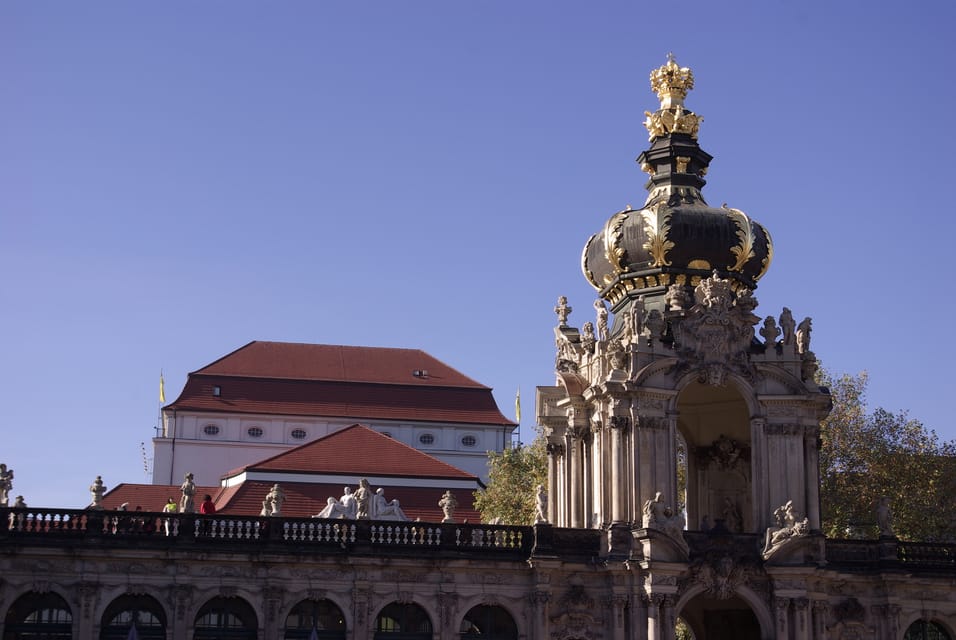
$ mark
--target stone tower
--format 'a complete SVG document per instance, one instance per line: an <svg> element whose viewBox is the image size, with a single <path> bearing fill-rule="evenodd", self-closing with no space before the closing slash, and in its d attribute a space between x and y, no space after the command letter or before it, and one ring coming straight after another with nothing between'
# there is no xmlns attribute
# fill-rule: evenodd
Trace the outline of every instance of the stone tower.
<svg viewBox="0 0 956 640"><path fill-rule="evenodd" d="M830 395L814 383L817 362L810 348L810 318L797 323L787 308L765 318L756 315L755 288L772 263L773 245L767 229L738 208L709 206L701 193L711 156L701 149L696 138L703 118L685 107L684 101L694 82L692 71L671 59L651 74L651 86L660 99L660 108L645 115L651 144L636 160L649 177L645 205L614 213L585 244L582 259L584 275L597 291L594 320L571 327L567 299L558 300L556 386L537 388L537 416L548 440L550 512L557 527L607 528L610 548L643 542L645 557L687 558L681 530L719 529L734 533L763 535L786 519L802 524L801 534L819 530L818 424L830 409Z"/></svg>

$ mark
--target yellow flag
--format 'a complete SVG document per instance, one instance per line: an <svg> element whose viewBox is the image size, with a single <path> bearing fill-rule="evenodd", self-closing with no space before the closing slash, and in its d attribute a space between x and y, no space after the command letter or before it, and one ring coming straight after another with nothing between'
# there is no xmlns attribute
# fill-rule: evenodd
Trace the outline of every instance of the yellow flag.
<svg viewBox="0 0 956 640"><path fill-rule="evenodd" d="M159 399L160 403L165 403L164 380L162 371L161 374L159 384Z"/></svg>
<svg viewBox="0 0 956 640"><path fill-rule="evenodd" d="M521 418L520 390L520 386L516 393L515 404L515 408L516 422L520 424Z"/></svg>

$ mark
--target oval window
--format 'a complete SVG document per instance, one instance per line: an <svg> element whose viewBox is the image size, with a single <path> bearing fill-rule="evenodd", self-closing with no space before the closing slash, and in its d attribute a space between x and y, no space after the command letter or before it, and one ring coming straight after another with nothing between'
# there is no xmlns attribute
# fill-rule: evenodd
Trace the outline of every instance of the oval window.
<svg viewBox="0 0 956 640"><path fill-rule="evenodd" d="M254 438L258 438L262 437L263 433L263 429L259 427L253 426L255 427L250 427L247 431L248 436Z"/></svg>
<svg viewBox="0 0 956 640"><path fill-rule="evenodd" d="M217 436L220 432L220 427L216 425L210 424L204 427L203 431L205 435L210 436Z"/></svg>
<svg viewBox="0 0 956 640"><path fill-rule="evenodd" d="M292 438L301 440L306 438L307 434L304 429L293 429L290 434Z"/></svg>
<svg viewBox="0 0 956 640"><path fill-rule="evenodd" d="M422 434L419 438L419 442L424 445L430 445L434 443L434 437L431 433Z"/></svg>
<svg viewBox="0 0 956 640"><path fill-rule="evenodd" d="M462 436L461 443L464 447L473 447L477 445L477 440L475 436L470 435Z"/></svg>

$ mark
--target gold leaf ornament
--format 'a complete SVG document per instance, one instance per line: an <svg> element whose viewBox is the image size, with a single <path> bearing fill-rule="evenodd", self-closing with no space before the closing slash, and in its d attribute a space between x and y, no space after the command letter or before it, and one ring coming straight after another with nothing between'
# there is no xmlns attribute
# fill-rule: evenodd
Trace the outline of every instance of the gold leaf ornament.
<svg viewBox="0 0 956 640"><path fill-rule="evenodd" d="M666 259L666 253L675 247L675 243L667 239L670 228L670 220L671 214L664 201L656 206L640 212L643 218L645 233L647 240L642 247L650 254L652 261L651 267L671 266L672 262Z"/></svg>
<svg viewBox="0 0 956 640"><path fill-rule="evenodd" d="M623 226L629 212L629 209L615 214L609 219L606 225L604 235L605 255L608 261L615 269L617 273L622 273L626 270L623 261L626 250L621 246L623 239Z"/></svg>
<svg viewBox="0 0 956 640"><path fill-rule="evenodd" d="M737 209L731 208L724 204L722 208L727 211L737 228L736 234L739 244L730 249L736 260L735 264L729 267L730 271L742 272L744 266L749 260L755 256L754 249L755 238L751 221L747 215L742 211Z"/></svg>

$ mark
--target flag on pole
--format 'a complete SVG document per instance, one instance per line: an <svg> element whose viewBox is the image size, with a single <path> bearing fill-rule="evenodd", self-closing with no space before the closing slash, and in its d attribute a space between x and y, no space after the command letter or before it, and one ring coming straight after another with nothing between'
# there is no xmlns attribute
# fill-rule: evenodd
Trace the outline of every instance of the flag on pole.
<svg viewBox="0 0 956 640"><path fill-rule="evenodd" d="M160 379L159 384L159 400L161 404L165 403L165 399L164 382L163 372L161 371Z"/></svg>
<svg viewBox="0 0 956 640"><path fill-rule="evenodd" d="M520 390L519 386L516 393L515 404L515 408L516 422L520 424L521 418Z"/></svg>

